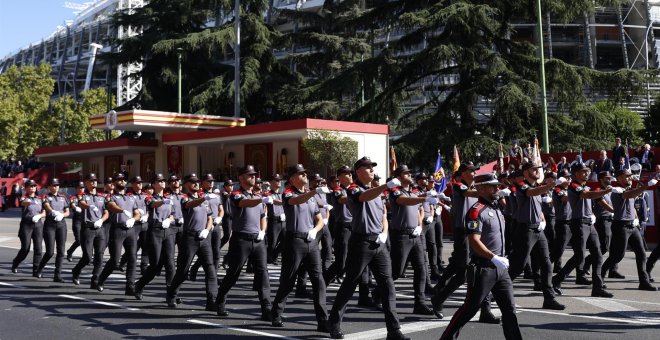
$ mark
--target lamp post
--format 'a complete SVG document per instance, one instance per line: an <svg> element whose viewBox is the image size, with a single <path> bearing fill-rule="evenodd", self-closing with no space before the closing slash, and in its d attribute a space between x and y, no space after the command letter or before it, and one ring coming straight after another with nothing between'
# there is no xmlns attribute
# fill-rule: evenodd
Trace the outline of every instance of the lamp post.
<svg viewBox="0 0 660 340"><path fill-rule="evenodd" d="M240 0L235 0L234 8L235 12L234 18L235 39L236 39L234 47L235 57L235 65L234 74L235 80L234 89L235 93L234 98L234 118L240 118Z"/></svg>
<svg viewBox="0 0 660 340"><path fill-rule="evenodd" d="M647 74L646 75L646 90L647 110L647 114L649 110L650 112L650 86L648 73L649 67L649 53L648 48L649 40L649 36L648 36L650 31L653 27L652 22L651 20L648 20L648 26L646 32L644 36L645 38L645 59L646 63L645 68Z"/></svg>
<svg viewBox="0 0 660 340"><path fill-rule="evenodd" d="M183 50L182 48L178 48L176 49L177 53L178 69L177 92L177 104L178 114L182 113L181 102L182 104L182 54Z"/></svg>
<svg viewBox="0 0 660 340"><path fill-rule="evenodd" d="M61 139L60 144L63 145L65 144L65 130L66 108L66 88L69 77L70 76L74 75L72 72L67 74L65 78L64 84L64 88L62 100L62 107L61 128ZM74 77L74 82L75 80L75 75Z"/></svg>
<svg viewBox="0 0 660 340"><path fill-rule="evenodd" d="M549 147L548 120L547 103L546 84L545 80L544 55L543 32L542 21L541 4L541 0L536 0L537 10L537 20L538 18L537 27L537 32L539 39L539 47L540 67L541 89L542 93L541 94L542 105L543 115L542 119L543 141L543 148L547 154L550 152Z"/></svg>

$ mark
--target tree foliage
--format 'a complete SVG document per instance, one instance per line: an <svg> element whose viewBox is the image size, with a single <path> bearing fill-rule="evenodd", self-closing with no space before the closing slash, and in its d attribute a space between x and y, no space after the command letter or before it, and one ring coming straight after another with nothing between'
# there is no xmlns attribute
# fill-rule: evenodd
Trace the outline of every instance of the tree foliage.
<svg viewBox="0 0 660 340"><path fill-rule="evenodd" d="M324 176L335 173L336 169L344 165L352 165L358 157L358 142L348 137L341 137L337 132L322 130L313 130L304 138L302 143L307 163L305 167L313 173L319 173Z"/></svg>

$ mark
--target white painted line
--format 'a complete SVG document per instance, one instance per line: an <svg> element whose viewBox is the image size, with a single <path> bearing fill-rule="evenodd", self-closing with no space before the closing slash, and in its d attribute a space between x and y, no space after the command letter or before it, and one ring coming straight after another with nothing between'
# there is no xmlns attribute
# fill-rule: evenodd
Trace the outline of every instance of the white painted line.
<svg viewBox="0 0 660 340"><path fill-rule="evenodd" d="M206 321L191 319L187 322L202 325L209 326L213 327L226 329L228 330L246 333L262 336L278 338L292 340L299 340L299 339L276 334L259 331L239 328L231 327L216 323Z"/></svg>
<svg viewBox="0 0 660 340"><path fill-rule="evenodd" d="M574 318L581 318L599 320L604 321L608 321L622 323L648 325L652 323L632 319L620 318L603 317L587 315L575 314L563 313L544 310L532 309L518 309L522 311L545 314L562 316Z"/></svg>
<svg viewBox="0 0 660 340"><path fill-rule="evenodd" d="M442 320L432 321L415 322L406 324L402 324L400 329L403 334L408 334L418 332L431 330L432 329L446 327L451 319L451 315ZM386 338L388 329L384 328L377 329L345 335L345 339L366 340L377 340Z"/></svg>
<svg viewBox="0 0 660 340"><path fill-rule="evenodd" d="M660 313L652 313L629 306L619 302L607 299L587 298L575 298L578 300L599 308L621 315L629 319L648 324L660 324Z"/></svg>
<svg viewBox="0 0 660 340"><path fill-rule="evenodd" d="M7 286L17 288L26 289L29 287L17 285L9 283L4 282L0 282L0 286Z"/></svg>
<svg viewBox="0 0 660 340"><path fill-rule="evenodd" d="M98 301L80 297L69 295L62 294L57 296L61 297L76 300L83 301L100 305L119 308L122 309L133 311L137 311L140 309L134 308L132 308L124 306L117 304L101 301Z"/></svg>

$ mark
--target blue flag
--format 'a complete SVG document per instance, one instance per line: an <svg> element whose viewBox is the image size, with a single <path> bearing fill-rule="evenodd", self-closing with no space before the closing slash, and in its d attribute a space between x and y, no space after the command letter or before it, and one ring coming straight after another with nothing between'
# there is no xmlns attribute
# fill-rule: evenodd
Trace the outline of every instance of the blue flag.
<svg viewBox="0 0 660 340"><path fill-rule="evenodd" d="M447 179L445 175L444 171L442 167L442 158L440 153L438 150L438 154L433 175L434 185L435 190L439 193L443 192L447 186Z"/></svg>

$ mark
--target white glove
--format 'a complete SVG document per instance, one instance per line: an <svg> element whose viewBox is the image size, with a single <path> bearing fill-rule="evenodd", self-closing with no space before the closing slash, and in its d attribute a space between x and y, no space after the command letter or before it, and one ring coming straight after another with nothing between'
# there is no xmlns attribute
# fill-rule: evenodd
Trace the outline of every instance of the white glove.
<svg viewBox="0 0 660 340"><path fill-rule="evenodd" d="M167 218L162 221L162 228L165 229L169 228L170 225L172 221L170 218Z"/></svg>
<svg viewBox="0 0 660 340"><path fill-rule="evenodd" d="M54 220L58 222L63 220L64 216L63 214L58 212L55 216L54 219Z"/></svg>
<svg viewBox="0 0 660 340"><path fill-rule="evenodd" d="M222 221L222 218L218 216L219 217L215 217L213 220L213 224L216 225L220 225Z"/></svg>
<svg viewBox="0 0 660 340"><path fill-rule="evenodd" d="M437 197L444 201L451 202L451 198L450 197L445 195L444 193L440 193Z"/></svg>
<svg viewBox="0 0 660 340"><path fill-rule="evenodd" d="M143 215L142 215L140 219L141 224L142 223L144 223L148 222L148 217L149 217L148 213Z"/></svg>
<svg viewBox="0 0 660 340"><path fill-rule="evenodd" d="M326 194L330 193L330 190L326 187L322 186L324 187L318 187L315 189L318 194Z"/></svg>
<svg viewBox="0 0 660 340"><path fill-rule="evenodd" d="M327 225L328 224L328 220L329 219L325 218L322 220L324 225Z"/></svg>
<svg viewBox="0 0 660 340"><path fill-rule="evenodd" d="M132 218L133 216L133 214L127 210L123 210L123 214L127 216L128 218Z"/></svg>
<svg viewBox="0 0 660 340"><path fill-rule="evenodd" d="M624 192L623 188L619 187L612 187L611 190L612 193L621 194Z"/></svg>
<svg viewBox="0 0 660 340"><path fill-rule="evenodd" d="M92 211L97 212L99 211L99 208L97 206L93 205L91 209Z"/></svg>
<svg viewBox="0 0 660 340"><path fill-rule="evenodd" d="M633 227L638 227L640 226L640 222L638 218L637 218L633 220Z"/></svg>
<svg viewBox="0 0 660 340"><path fill-rule="evenodd" d="M650 186L655 186L658 182L659 181L655 179L651 179L647 184L647 186L652 187Z"/></svg>
<svg viewBox="0 0 660 340"><path fill-rule="evenodd" d="M138 211L141 216L144 215L145 215L145 211L143 209L139 208Z"/></svg>
<svg viewBox="0 0 660 340"><path fill-rule="evenodd" d="M204 198L206 201L217 198L218 196L216 194L210 193L211 194L206 194L204 197Z"/></svg>
<svg viewBox="0 0 660 340"><path fill-rule="evenodd" d="M420 236L422 232L422 228L421 226L417 226L414 230L412 234L414 236Z"/></svg>
<svg viewBox="0 0 660 340"><path fill-rule="evenodd" d="M379 234L377 239L376 242L377 243L381 244L385 244L387 240L388 234L384 232L383 232Z"/></svg>
<svg viewBox="0 0 660 340"><path fill-rule="evenodd" d="M266 197L262 197L262 202L265 204L272 204L273 202L273 198L270 196L264 196Z"/></svg>
<svg viewBox="0 0 660 340"><path fill-rule="evenodd" d="M506 258L495 255L491 260L495 265L497 267L501 269L507 269L509 266L509 260Z"/></svg>
<svg viewBox="0 0 660 340"><path fill-rule="evenodd" d="M329 212L333 209L333 206L329 204L327 204L323 207Z"/></svg>
<svg viewBox="0 0 660 340"><path fill-rule="evenodd" d="M555 182L555 186L558 186L563 184L567 182L567 180L563 177L559 177Z"/></svg>
<svg viewBox="0 0 660 340"><path fill-rule="evenodd" d="M426 223L429 224L433 221L433 218L430 216L429 216L425 218Z"/></svg>
<svg viewBox="0 0 660 340"><path fill-rule="evenodd" d="M163 202L165 205L173 205L173 201L172 200L168 198L169 199L164 199Z"/></svg>
<svg viewBox="0 0 660 340"><path fill-rule="evenodd" d="M395 188L401 186L401 182L396 178L394 178L392 179L386 183L388 188L390 189Z"/></svg>
<svg viewBox="0 0 660 340"><path fill-rule="evenodd" d="M433 189L427 192L427 196L437 197L438 195L437 191L436 191Z"/></svg>
<svg viewBox="0 0 660 340"><path fill-rule="evenodd" d="M430 197L430 196L425 198L425 201L431 204L437 204L439 202L437 198L435 197Z"/></svg>
<svg viewBox="0 0 660 340"><path fill-rule="evenodd" d="M216 189L213 190L213 193L219 195L220 194L220 190L216 188Z"/></svg>
<svg viewBox="0 0 660 340"><path fill-rule="evenodd" d="M279 215L280 221L282 222L286 221L286 215L283 213Z"/></svg>
<svg viewBox="0 0 660 340"><path fill-rule="evenodd" d="M440 216L442 212L442 206L437 206L435 209L435 214L436 216Z"/></svg>
<svg viewBox="0 0 660 340"><path fill-rule="evenodd" d="M496 193L497 196L502 197L506 197L511 195L511 190L507 188L500 190Z"/></svg>
<svg viewBox="0 0 660 340"><path fill-rule="evenodd" d="M312 229L308 232L307 239L308 241L312 241L316 239L317 233L318 232L314 229Z"/></svg>
<svg viewBox="0 0 660 340"><path fill-rule="evenodd" d="M79 207L77 206L76 205L75 210L77 213L81 213L82 211L83 210Z"/></svg>
<svg viewBox="0 0 660 340"><path fill-rule="evenodd" d="M125 223L126 227L127 228L129 229L133 227L135 223L135 219L133 218L128 219Z"/></svg>
<svg viewBox="0 0 660 340"><path fill-rule="evenodd" d="M593 215L590 215L591 223L592 225L596 223L596 219L595 215L591 214Z"/></svg>
<svg viewBox="0 0 660 340"><path fill-rule="evenodd" d="M265 232L260 230L257 237L257 240L261 241L264 240L265 236Z"/></svg>
<svg viewBox="0 0 660 340"><path fill-rule="evenodd" d="M539 224L539 228L538 226L539 231L543 231L546 227L546 221L541 221Z"/></svg>
<svg viewBox="0 0 660 340"><path fill-rule="evenodd" d="M93 223L93 224L95 228L96 229L101 228L104 221L101 219L98 220Z"/></svg>
<svg viewBox="0 0 660 340"><path fill-rule="evenodd" d="M34 217L33 215L32 222L35 223L39 222L40 218L41 220L41 215L35 215Z"/></svg>
<svg viewBox="0 0 660 340"><path fill-rule="evenodd" d="M451 212L451 207L449 206L445 206L444 208L448 213Z"/></svg>
<svg viewBox="0 0 660 340"><path fill-rule="evenodd" d="M183 217L182 217L178 219L178 224L183 224L184 222L184 221Z"/></svg>
<svg viewBox="0 0 660 340"><path fill-rule="evenodd" d="M542 202L545 203L552 203L552 198L548 196L544 196L543 198L542 196Z"/></svg>
<svg viewBox="0 0 660 340"><path fill-rule="evenodd" d="M201 239L205 239L207 238L209 234L209 230L207 229L203 229L203 230L199 232L199 236L197 236Z"/></svg>

